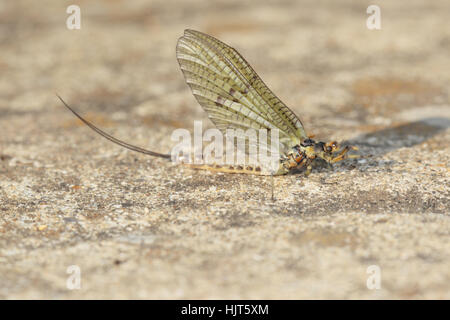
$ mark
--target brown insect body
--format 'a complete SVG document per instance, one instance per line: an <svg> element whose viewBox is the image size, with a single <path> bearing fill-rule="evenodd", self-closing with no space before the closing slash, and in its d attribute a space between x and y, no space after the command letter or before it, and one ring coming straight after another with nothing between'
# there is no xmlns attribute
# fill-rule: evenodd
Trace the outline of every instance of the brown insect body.
<svg viewBox="0 0 450 320"><path fill-rule="evenodd" d="M287 156L282 158L280 161L285 170L283 173L307 167L307 174L309 174L311 170L311 164L315 159L319 158L324 160L330 164L349 158L357 158L357 155L349 155L346 153L350 150L357 150L357 147L351 146L347 146L340 150L338 150L338 143L334 141L328 143L322 142L317 142L309 138L306 139L299 145L294 146Z"/></svg>

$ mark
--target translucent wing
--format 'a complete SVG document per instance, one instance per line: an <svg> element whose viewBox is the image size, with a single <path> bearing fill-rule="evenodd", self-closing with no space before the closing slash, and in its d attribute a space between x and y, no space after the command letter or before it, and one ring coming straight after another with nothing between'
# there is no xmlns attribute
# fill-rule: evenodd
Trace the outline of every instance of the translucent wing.
<svg viewBox="0 0 450 320"><path fill-rule="evenodd" d="M295 114L277 97L270 90L247 62L236 50L215 38L200 32L186 29L184 35L178 40L176 54L186 81L197 100L204 109L217 128L225 134L227 129L265 129L269 130L278 129L280 142L279 153L284 154L307 137L301 122Z"/></svg>

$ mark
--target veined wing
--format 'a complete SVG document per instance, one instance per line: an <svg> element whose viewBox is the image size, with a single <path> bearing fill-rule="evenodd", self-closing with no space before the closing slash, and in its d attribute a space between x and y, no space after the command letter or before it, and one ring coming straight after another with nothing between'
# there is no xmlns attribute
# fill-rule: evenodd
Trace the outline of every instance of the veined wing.
<svg viewBox="0 0 450 320"><path fill-rule="evenodd" d="M204 109L217 128L225 134L227 129L260 129L279 129L280 153L284 154L307 137L301 122L295 114L277 97L270 90L247 62L236 50L215 38L200 32L186 29L184 35L178 40L176 54L186 81L197 100Z"/></svg>

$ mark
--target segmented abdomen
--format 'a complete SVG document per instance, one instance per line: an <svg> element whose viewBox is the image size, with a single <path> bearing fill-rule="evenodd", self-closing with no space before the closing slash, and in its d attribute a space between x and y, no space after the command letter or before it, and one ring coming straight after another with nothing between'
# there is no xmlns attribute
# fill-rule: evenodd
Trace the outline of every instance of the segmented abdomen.
<svg viewBox="0 0 450 320"><path fill-rule="evenodd" d="M288 172L285 168L281 166L276 172L272 172L265 170L259 166L254 166L246 165L248 166L236 165L228 165L206 164L182 164L190 168L201 170L207 170L217 172L231 173L240 174L266 175L282 175Z"/></svg>

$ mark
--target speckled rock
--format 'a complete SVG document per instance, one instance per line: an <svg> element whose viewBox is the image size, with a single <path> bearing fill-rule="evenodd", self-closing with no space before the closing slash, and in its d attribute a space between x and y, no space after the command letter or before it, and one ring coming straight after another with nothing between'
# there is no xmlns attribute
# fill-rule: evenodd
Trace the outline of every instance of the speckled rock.
<svg viewBox="0 0 450 320"><path fill-rule="evenodd" d="M0 298L82 298L218 299L389 298L450 298L450 146L450 26L448 1L411 1L407 4L380 0L382 30L367 30L366 23L368 2L340 1L218 1L189 1L184 4L166 1L110 1L80 2L82 17L80 30L67 30L65 21L68 16L63 1L1 1L0 18ZM212 34L238 49L277 95L300 116L308 132L320 139L346 141L359 147L362 159L340 162L333 169L317 167L307 179L302 173L274 178L275 201L271 201L271 178L196 171L119 148L93 133L64 108L55 95L55 91L90 120L121 139L159 152L169 152L174 143L169 137L175 128L193 129L193 120L203 120L204 127L213 127L187 88L175 58L175 43L186 27ZM370 266L380 267L380 289L367 288ZM79 290L70 286L74 277L69 266L77 266L81 279Z"/></svg>

